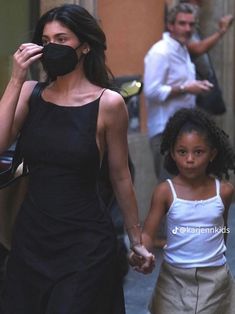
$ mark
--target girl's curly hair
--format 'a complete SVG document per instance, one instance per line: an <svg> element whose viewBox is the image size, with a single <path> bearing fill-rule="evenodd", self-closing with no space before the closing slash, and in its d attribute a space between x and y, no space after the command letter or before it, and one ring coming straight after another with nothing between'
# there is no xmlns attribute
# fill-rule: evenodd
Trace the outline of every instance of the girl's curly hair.
<svg viewBox="0 0 235 314"><path fill-rule="evenodd" d="M171 156L171 151L175 144L177 137L182 133L195 131L205 136L209 145L210 145L217 150L217 154L213 161L208 164L207 173L215 176L221 179L225 176L226 179L229 179L229 170L233 170L235 174L235 153L229 141L229 137L223 130L219 128L211 117L203 111L199 109L187 109L185 108L178 111L169 119L162 137L161 150L161 154L165 155L164 165L167 171L173 175L178 174L178 170L175 162Z"/></svg>

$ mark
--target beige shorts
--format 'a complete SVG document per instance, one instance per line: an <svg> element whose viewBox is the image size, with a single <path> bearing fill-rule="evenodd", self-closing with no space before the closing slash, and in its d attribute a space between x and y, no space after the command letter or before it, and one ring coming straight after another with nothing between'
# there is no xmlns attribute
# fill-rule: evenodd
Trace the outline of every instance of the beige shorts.
<svg viewBox="0 0 235 314"><path fill-rule="evenodd" d="M178 268L163 262L161 270L149 306L149 310L151 314L181 314L185 313L190 314L235 314L235 282L227 264L217 267L184 268Z"/></svg>

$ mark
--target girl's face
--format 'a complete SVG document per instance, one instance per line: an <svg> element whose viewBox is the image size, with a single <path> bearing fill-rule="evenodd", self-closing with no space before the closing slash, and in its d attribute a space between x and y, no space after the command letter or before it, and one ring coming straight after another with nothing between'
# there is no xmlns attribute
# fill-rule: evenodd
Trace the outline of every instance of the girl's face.
<svg viewBox="0 0 235 314"><path fill-rule="evenodd" d="M213 160L216 155L217 151L209 145L204 135L194 131L191 132L185 132L181 134L177 137L175 145L171 152L172 157L176 164L180 175L189 178L197 178L206 175L206 170L209 163Z"/></svg>

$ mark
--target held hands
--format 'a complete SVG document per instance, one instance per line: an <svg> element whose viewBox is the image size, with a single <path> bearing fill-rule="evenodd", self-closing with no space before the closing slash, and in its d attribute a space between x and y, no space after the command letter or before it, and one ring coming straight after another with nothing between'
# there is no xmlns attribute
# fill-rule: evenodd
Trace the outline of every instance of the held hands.
<svg viewBox="0 0 235 314"><path fill-rule="evenodd" d="M13 79L20 82L21 83L25 81L27 75L27 71L30 65L37 60L41 58L42 54L42 51L43 47L32 43L23 43L25 44L21 44L17 51L15 53L13 57L13 61L12 78Z"/></svg>
<svg viewBox="0 0 235 314"><path fill-rule="evenodd" d="M132 250L128 257L129 262L133 269L144 274L147 274L152 272L155 266L155 258L153 254L149 252L148 251L144 246L140 244L135 244L137 245L132 246Z"/></svg>
<svg viewBox="0 0 235 314"><path fill-rule="evenodd" d="M234 19L234 18L230 13L229 15L223 16L219 21L219 31L222 36L228 29L231 25Z"/></svg>

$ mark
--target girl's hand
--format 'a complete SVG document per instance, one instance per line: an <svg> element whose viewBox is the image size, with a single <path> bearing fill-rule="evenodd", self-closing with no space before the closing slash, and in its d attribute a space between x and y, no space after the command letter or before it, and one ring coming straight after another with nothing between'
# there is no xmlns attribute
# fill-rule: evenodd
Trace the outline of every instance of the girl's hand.
<svg viewBox="0 0 235 314"><path fill-rule="evenodd" d="M142 273L147 274L152 272L154 267L155 267L155 259L154 255L147 250L144 246L140 244L137 244L132 247L132 251L129 256L129 262L132 267L137 271Z"/></svg>
<svg viewBox="0 0 235 314"><path fill-rule="evenodd" d="M31 64L42 57L42 51L43 47L32 43L23 43L25 44L21 44L17 51L15 53L13 57L12 78L12 79L17 81L18 82L23 83L26 79L28 69Z"/></svg>

